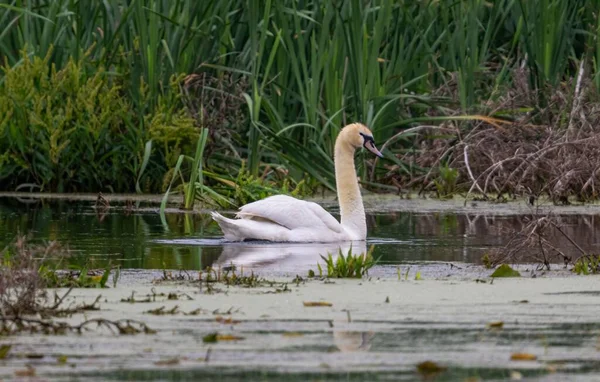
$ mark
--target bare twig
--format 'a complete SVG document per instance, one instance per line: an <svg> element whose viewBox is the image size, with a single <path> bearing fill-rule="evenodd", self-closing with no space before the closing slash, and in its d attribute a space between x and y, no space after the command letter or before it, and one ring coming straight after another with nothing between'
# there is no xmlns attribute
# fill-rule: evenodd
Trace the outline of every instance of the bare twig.
<svg viewBox="0 0 600 382"><path fill-rule="evenodd" d="M474 177L470 167L469 165L468 154L468 145L465 145L463 150L464 156L465 165L468 172L469 176L473 182L474 186L484 195L485 198L485 193L481 188Z"/></svg>

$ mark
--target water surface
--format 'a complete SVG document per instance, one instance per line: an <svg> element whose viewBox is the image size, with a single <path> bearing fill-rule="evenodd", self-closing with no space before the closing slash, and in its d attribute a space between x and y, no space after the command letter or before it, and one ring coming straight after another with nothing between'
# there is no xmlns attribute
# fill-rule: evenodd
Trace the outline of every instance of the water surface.
<svg viewBox="0 0 600 382"><path fill-rule="evenodd" d="M462 211L381 211L371 208L367 218L369 233L367 243L345 243L342 250L364 251L372 246L374 255L387 265L412 266L411 277L395 278L396 266L380 266L374 271L393 276L381 279L291 281L293 276L314 268L321 254L339 251L338 244L227 243L208 214L186 214L174 211L161 217L155 205L114 205L106 210L95 210L93 202L43 201L24 203L11 199L0 199L0 248L20 234L27 233L36 243L55 239L71 249L70 263L92 267L118 266L125 268L116 288L73 290L68 303L91 302L101 293L101 310L67 319L79 322L90 317L127 318L145 322L158 333L151 335L123 336L100 332L54 336L35 334L0 338L0 344L11 344L10 356L0 361L0 379L6 381L21 380L13 374L31 364L40 378L51 381L152 381L175 380L265 381L432 380L506 380L515 376L531 381L598 380L600 373L600 327L597 320L599 309L595 276L568 279L526 278L478 282L472 274L463 279L429 277L428 267L456 276L468 268L478 268L482 278L489 276L490 270L456 263L478 263L485 252L504 246L531 216L520 214ZM212 292L194 282L152 283L162 275L161 269L199 270L212 265L227 266L232 263L256 270L260 275L287 274L291 291L283 292L268 286L256 289L220 287ZM562 230L587 251L598 253L599 220L596 215L561 215ZM448 367L442 375L425 378L417 373L416 365L430 359ZM244 339L234 342L204 343L204 336L213 332L236 334ZM199 316L181 314L157 316L148 313L161 306L170 309L178 305L184 313L201 307ZM528 352L539 357L535 362L516 362L509 359L513 352ZM140 299L152 292L160 296L157 301L133 304L123 299L134 295ZM551 237L566 254L577 255L577 251L563 237ZM333 307L305 308L302 301L330 301ZM192 298L171 300L166 297L172 290ZM240 322L229 325L215 319L222 314ZM505 322L503 330L489 329L488 322ZM424 275L423 281L415 281L415 268ZM64 356L68 365L55 361Z"/></svg>
<svg viewBox="0 0 600 382"><path fill-rule="evenodd" d="M34 241L57 240L72 251L70 262L93 267L104 267L109 264L123 268L148 269L175 269L198 270L212 265L232 263L273 272L300 272L313 267L322 255L348 250L351 244L355 253L373 247L374 258L380 257L382 264L402 264L418 262L455 262L478 263L485 252L504 246L514 234L514 230L525 225L530 217L526 215L498 215L444 212L372 212L367 215L369 237L366 243L348 243L344 245L316 243L307 244L239 243L228 243L223 240L219 227L207 214L166 213L163 219L154 206L117 205L105 210L95 209L93 202L53 201L41 201L25 203L10 199L0 199L0 245L4 246L20 234L28 233ZM564 231L588 251L597 252L599 243L600 221L596 215L566 215L561 217ZM565 240L558 237L558 244L564 252L575 256L579 253ZM330 211L338 218L335 210Z"/></svg>

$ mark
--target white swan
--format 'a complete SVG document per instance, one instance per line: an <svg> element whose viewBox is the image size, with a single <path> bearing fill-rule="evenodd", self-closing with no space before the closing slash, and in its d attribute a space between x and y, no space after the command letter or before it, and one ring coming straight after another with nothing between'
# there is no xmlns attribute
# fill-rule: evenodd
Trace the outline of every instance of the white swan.
<svg viewBox="0 0 600 382"><path fill-rule="evenodd" d="M251 239L284 242L334 242L352 240L366 240L367 229L364 209L354 163L354 154L356 149L362 146L378 156L383 157L375 146L371 131L363 124L355 123L346 126L341 130L336 140L334 157L337 193L340 207L341 223L316 203L299 200L290 196L280 195L273 196L242 206L234 219L227 218L216 212L210 212L221 228L227 241L240 241Z"/></svg>

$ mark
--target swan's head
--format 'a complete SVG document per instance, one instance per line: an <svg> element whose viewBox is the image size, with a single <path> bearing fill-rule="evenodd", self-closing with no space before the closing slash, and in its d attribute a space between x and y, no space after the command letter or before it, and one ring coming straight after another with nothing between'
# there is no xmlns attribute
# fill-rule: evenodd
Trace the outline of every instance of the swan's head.
<svg viewBox="0 0 600 382"><path fill-rule="evenodd" d="M345 126L342 131L347 142L355 148L363 147L370 151L377 156L382 158L383 154L376 148L372 132L368 128L362 124L358 123L356 123Z"/></svg>

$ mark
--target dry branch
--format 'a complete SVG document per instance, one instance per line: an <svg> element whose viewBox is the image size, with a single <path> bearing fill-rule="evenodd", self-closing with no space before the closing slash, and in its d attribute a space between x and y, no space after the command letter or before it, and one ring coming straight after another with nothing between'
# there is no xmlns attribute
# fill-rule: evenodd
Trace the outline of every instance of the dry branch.
<svg viewBox="0 0 600 382"><path fill-rule="evenodd" d="M539 111L530 106L538 103L536 92L529 89L526 93L521 79L515 79L515 89L509 90L504 97L489 106L489 116L499 111L509 115L513 123L500 125L485 120L451 123L459 125L454 129L440 128L446 131L447 137L432 137L426 134L433 128L413 128L397 134L391 140L409 132L418 135L414 145L419 149L406 152L397 159L428 171L417 174L408 175L391 170L383 179L395 178L395 183L405 188L421 187L421 191L435 191L435 181L439 180L441 163L459 171L457 190L466 192L468 197L475 192L486 195L491 193L535 197L546 195L556 203L568 203L571 197L583 202L600 198L600 109L599 96L591 87L584 67L580 66L576 84L561 84L559 88L542 90L549 96L548 105Z"/></svg>

